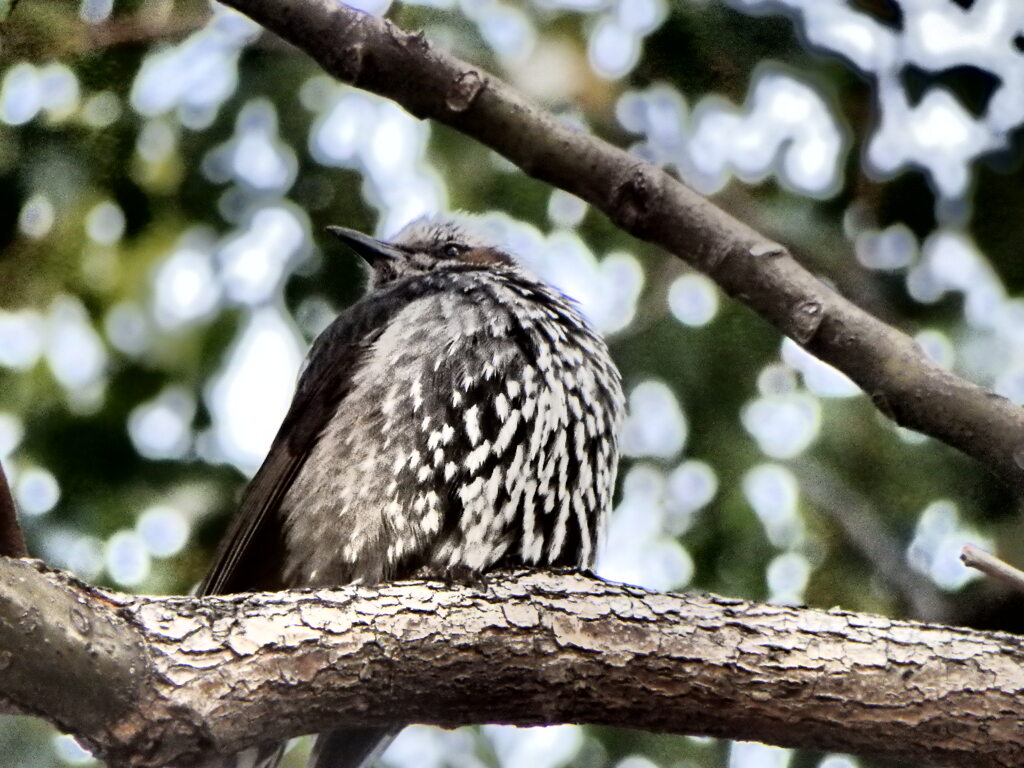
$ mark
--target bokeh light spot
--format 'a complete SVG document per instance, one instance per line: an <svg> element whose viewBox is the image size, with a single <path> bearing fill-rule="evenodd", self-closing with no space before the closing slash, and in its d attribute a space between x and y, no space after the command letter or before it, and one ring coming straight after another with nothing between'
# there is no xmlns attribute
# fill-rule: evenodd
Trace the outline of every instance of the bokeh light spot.
<svg viewBox="0 0 1024 768"><path fill-rule="evenodd" d="M183 387L171 385L165 388L152 400L140 404L131 411L128 420L128 431L133 444L140 455L152 459L162 459L183 458L188 452L192 443L191 423L195 415L196 405L194 396Z"/></svg>
<svg viewBox="0 0 1024 768"><path fill-rule="evenodd" d="M761 464L748 471L743 478L742 485L744 494L764 528L769 541L776 547L782 549L792 548L803 542L804 530L803 520L798 510L799 484L790 469L774 464Z"/></svg>
<svg viewBox="0 0 1024 768"><path fill-rule="evenodd" d="M20 511L28 516L37 516L49 512L59 501L61 494L60 488L56 479L50 471L42 467L30 467L19 471L15 488L15 495Z"/></svg>
<svg viewBox="0 0 1024 768"><path fill-rule="evenodd" d="M190 535L190 525L184 514L176 508L165 505L157 505L148 508L139 516L135 528L150 554L156 557L164 558L174 556L183 549Z"/></svg>
<svg viewBox="0 0 1024 768"><path fill-rule="evenodd" d="M688 428L682 409L675 395L667 385L658 381L647 381L639 384L629 393L627 415L622 431L621 448L625 455L635 457L653 457L672 458L682 450L686 440Z"/></svg>
<svg viewBox="0 0 1024 768"><path fill-rule="evenodd" d="M679 277L670 284L668 295L668 302L673 315L683 324L692 327L701 327L710 322L717 314L719 303L718 290L713 281L699 273L689 273Z"/></svg>
<svg viewBox="0 0 1024 768"><path fill-rule="evenodd" d="M106 571L119 586L132 587L139 585L148 577L151 569L151 559L142 537L133 530L121 530L112 535L104 546L104 560Z"/></svg>

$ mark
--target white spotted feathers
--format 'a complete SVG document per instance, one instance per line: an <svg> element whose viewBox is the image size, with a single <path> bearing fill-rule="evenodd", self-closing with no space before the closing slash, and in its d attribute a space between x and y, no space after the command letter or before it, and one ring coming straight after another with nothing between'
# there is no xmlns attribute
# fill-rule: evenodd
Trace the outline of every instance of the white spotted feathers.
<svg viewBox="0 0 1024 768"><path fill-rule="evenodd" d="M392 265L363 302L391 300L395 308L369 336L344 395L319 434L281 503L286 539L286 584L368 583L416 574L441 576L454 570L477 572L504 565L589 567L611 503L617 462L617 433L622 414L621 381L603 341L594 333L572 303L496 249L468 239L451 224L422 224L402 234L390 247L402 249L419 268Z"/></svg>

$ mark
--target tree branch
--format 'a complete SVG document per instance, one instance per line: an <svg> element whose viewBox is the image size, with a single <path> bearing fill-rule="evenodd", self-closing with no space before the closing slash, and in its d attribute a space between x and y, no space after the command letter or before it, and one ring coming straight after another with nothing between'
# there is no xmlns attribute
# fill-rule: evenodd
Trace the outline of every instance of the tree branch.
<svg viewBox="0 0 1024 768"><path fill-rule="evenodd" d="M721 210L660 169L556 119L496 78L431 46L421 33L409 34L385 20L358 12L332 0L224 0L310 55L329 73L344 82L394 100L418 118L432 118L465 133L508 158L528 174L573 193L600 209L625 231L663 247L712 277L728 294L744 302L781 331L821 359L841 370L867 392L878 409L897 423L936 438L981 461L1018 492L1024 492L1024 411L995 393L960 378L929 360L909 337L868 314L817 279L792 258L789 251Z"/></svg>
<svg viewBox="0 0 1024 768"><path fill-rule="evenodd" d="M830 519L843 534L847 542L869 562L872 573L903 599L907 610L901 614L925 621L949 623L959 623L953 601L946 597L931 579L913 570L907 562L905 551L906 545L898 539L883 521L883 515L873 507L869 500L848 484L834 471L824 464L808 458L796 462L799 473L801 488L824 516Z"/></svg>
<svg viewBox="0 0 1024 768"><path fill-rule="evenodd" d="M0 556L15 557L26 557L28 553L21 527L17 517L16 507L1 463L0 466Z"/></svg>
<svg viewBox="0 0 1024 768"><path fill-rule="evenodd" d="M973 545L969 544L963 547L960 558L967 567L974 568L1005 584L1020 592L1024 592L1024 572L1014 567L995 556Z"/></svg>
<svg viewBox="0 0 1024 768"><path fill-rule="evenodd" d="M573 575L532 572L494 575L483 589L422 582L208 598L126 596L96 590L33 561L1 560L0 576L0 690L16 707L39 714L80 737L113 766L187 766L204 756L348 723L365 726L420 721L449 727L478 722L611 724L665 732L705 734L975 768L1019 766L1024 760L1024 643L1019 637L899 621L861 614L762 605L710 596L659 594Z"/></svg>

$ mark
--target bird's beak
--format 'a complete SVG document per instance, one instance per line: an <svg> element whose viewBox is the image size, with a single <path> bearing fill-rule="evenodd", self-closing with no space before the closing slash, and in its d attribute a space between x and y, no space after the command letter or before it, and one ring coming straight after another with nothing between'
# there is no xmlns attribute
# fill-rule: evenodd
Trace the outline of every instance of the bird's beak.
<svg viewBox="0 0 1024 768"><path fill-rule="evenodd" d="M403 257L403 252L390 244L372 238L356 230L335 226L327 226L327 231L337 237L365 261L372 266L382 262L394 261Z"/></svg>

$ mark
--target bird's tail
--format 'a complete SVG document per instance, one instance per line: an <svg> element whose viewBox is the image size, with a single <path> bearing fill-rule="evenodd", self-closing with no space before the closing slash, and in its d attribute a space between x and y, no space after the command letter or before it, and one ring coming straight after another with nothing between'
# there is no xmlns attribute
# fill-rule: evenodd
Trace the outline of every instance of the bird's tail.
<svg viewBox="0 0 1024 768"><path fill-rule="evenodd" d="M370 768L400 731L400 729L380 729L348 728L320 734L317 738L306 768ZM284 754L286 742L251 747L233 755L217 757L201 764L196 768L277 768Z"/></svg>
<svg viewBox="0 0 1024 768"><path fill-rule="evenodd" d="M233 755L219 756L199 763L195 768L277 768L288 742L273 743L248 748Z"/></svg>
<svg viewBox="0 0 1024 768"><path fill-rule="evenodd" d="M400 731L400 729L383 729L345 728L318 735L307 768L370 768Z"/></svg>

